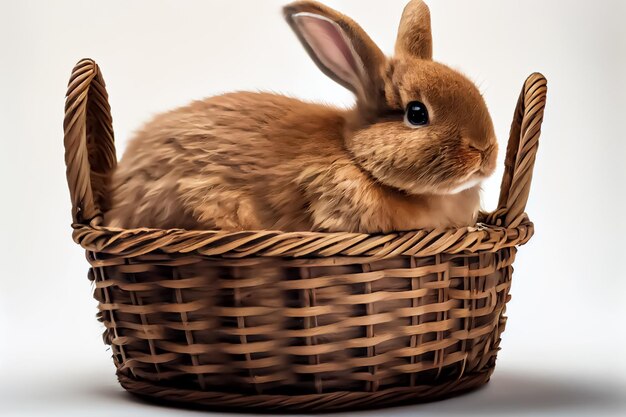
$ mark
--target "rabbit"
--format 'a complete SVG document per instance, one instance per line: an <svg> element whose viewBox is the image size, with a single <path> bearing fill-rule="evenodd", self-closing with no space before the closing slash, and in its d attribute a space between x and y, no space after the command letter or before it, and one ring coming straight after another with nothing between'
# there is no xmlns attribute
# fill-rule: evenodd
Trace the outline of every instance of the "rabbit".
<svg viewBox="0 0 626 417"><path fill-rule="evenodd" d="M285 18L312 59L326 75L355 94L355 107L347 109L305 102L282 95L247 92L230 93L198 101L156 117L143 128L130 143L111 180L111 208L105 214L105 225L117 228L133 228L310 231L372 233L472 226L478 220L480 183L494 172L498 148L490 113L477 87L464 75L432 59L430 10L422 0L411 0L403 12L393 58L386 57L359 25L343 14L315 1L298 1L283 7Z"/></svg>

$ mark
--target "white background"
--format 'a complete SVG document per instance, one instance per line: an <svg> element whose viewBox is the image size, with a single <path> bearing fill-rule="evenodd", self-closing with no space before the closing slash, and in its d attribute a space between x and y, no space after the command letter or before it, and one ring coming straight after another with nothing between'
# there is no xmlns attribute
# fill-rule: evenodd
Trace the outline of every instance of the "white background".
<svg viewBox="0 0 626 417"><path fill-rule="evenodd" d="M0 240L0 416L192 415L196 413L142 404L131 398L116 383L110 353L101 342L83 251L71 241L69 197L64 174L62 131L64 93L71 68L81 57L92 57L99 62L108 85L119 152L134 129L153 114L218 92L241 89L266 89L338 104L351 104L351 96L322 75L311 62L280 17L281 0L113 1L0 1L0 9ZM431 0L436 59L461 69L480 85L492 113L503 149L517 96L526 75L541 70L550 80L549 100L528 212L536 225L536 237L519 252L508 312L510 318L494 378L487 389L446 402L368 413L376 415L552 415L583 416L626 415L626 324L626 251L624 247L625 222L626 138L624 132L626 109L626 2L619 0L586 1L560 0ZM404 0L331 0L327 3L358 20L387 53L391 53ZM494 208L502 169L485 186L485 207Z"/></svg>

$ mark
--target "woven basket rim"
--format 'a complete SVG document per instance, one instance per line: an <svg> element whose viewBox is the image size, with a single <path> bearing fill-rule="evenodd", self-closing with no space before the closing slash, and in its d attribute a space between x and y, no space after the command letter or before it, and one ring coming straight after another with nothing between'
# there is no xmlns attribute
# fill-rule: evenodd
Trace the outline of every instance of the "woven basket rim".
<svg viewBox="0 0 626 417"><path fill-rule="evenodd" d="M504 227L480 222L474 226L451 229L420 230L382 234L371 234L340 232L327 232L239 231L165 229L138 228L134 229L109 228L97 225L74 224L73 240L87 250L98 253L129 256L139 256L154 252L173 254L194 254L230 258L259 257L323 258L332 257L368 257L383 259L398 256L430 256L443 253L450 254L486 252L496 252L503 248L520 246L528 242L534 233L534 225L525 215L523 220L515 227Z"/></svg>

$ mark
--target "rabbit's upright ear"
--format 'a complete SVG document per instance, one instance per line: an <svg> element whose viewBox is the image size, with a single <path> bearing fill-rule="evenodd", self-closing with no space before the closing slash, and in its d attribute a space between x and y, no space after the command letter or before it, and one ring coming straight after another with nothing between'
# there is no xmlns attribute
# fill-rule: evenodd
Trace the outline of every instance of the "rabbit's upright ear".
<svg viewBox="0 0 626 417"><path fill-rule="evenodd" d="M432 60L432 41L430 12L428 7L423 0L411 0L404 10L400 24L396 46L396 55L407 55L428 60Z"/></svg>
<svg viewBox="0 0 626 417"><path fill-rule="evenodd" d="M299 1L284 7L284 15L288 22L311 57L324 73L337 82L355 93L359 101L360 107L364 104L372 105L384 95L384 83L382 75L387 58L360 26L348 17L334 10L314 1Z"/></svg>

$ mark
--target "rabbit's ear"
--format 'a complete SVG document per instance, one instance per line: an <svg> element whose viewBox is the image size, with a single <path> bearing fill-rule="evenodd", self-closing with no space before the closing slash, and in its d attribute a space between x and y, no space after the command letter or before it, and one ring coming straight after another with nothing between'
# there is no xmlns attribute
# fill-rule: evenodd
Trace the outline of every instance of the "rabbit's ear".
<svg viewBox="0 0 626 417"><path fill-rule="evenodd" d="M355 93L359 99L361 105L363 100L370 103L378 99L384 86L382 75L386 58L382 52L360 26L351 19L334 10L314 1L299 1L285 7L284 12L286 19L312 58L324 73L334 80Z"/></svg>
<svg viewBox="0 0 626 417"><path fill-rule="evenodd" d="M432 60L432 41L430 12L428 7L423 0L411 0L404 10L400 24L396 46L396 55L407 55L427 60Z"/></svg>

